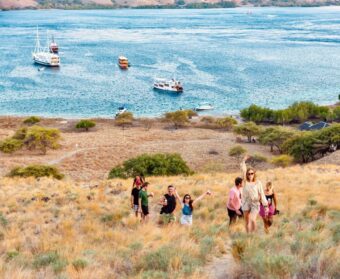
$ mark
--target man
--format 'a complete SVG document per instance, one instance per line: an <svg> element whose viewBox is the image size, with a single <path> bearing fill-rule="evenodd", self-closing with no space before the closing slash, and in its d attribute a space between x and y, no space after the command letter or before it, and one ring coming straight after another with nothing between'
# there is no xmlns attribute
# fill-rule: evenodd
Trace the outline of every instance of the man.
<svg viewBox="0 0 340 279"><path fill-rule="evenodd" d="M174 222L175 222L176 218L175 219L174 211L176 207L175 187L173 185L169 185L168 188L168 193L164 195L165 196L161 199L160 203L162 206L160 214L161 214L161 220L163 224L168 224Z"/></svg>
<svg viewBox="0 0 340 279"><path fill-rule="evenodd" d="M238 176L235 180L235 186L231 188L231 189L229 193L229 197L227 205L228 215L230 219L230 221L229 225L231 225L235 223L237 219L237 216L242 217L243 213L241 208L242 202L241 204L242 198L242 191L243 179L239 177Z"/></svg>
<svg viewBox="0 0 340 279"><path fill-rule="evenodd" d="M138 209L141 214L142 218L142 222L147 222L149 217L148 214L149 216L148 198L154 196L153 193L148 194L147 191L147 189L149 184L148 182L144 182L139 192L139 209Z"/></svg>

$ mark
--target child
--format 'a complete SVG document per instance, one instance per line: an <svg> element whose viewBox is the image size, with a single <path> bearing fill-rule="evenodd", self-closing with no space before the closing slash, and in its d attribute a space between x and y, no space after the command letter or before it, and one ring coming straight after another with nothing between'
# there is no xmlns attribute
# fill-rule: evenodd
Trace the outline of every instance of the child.
<svg viewBox="0 0 340 279"><path fill-rule="evenodd" d="M182 207L182 215L180 221L181 224L184 225L192 225L192 215L194 208L193 206L200 200L204 198L207 195L211 195L211 193L209 190L203 194L196 199L194 201L189 194L187 194L183 197L183 201L182 202L176 190L175 193L175 194L180 203Z"/></svg>
<svg viewBox="0 0 340 279"><path fill-rule="evenodd" d="M230 219L229 225L231 225L236 222L237 218L237 216L242 217L243 213L241 208L242 202L242 190L243 180L240 176L235 179L235 186L231 188L230 192L229 193L229 197L227 205L228 215Z"/></svg>
<svg viewBox="0 0 340 279"><path fill-rule="evenodd" d="M147 189L149 184L148 182L144 182L142 186L140 191L139 192L139 209L138 209L141 214L142 218L142 222L147 222L148 220L149 211L148 202L148 198L154 196L153 193L148 194L147 191Z"/></svg>
<svg viewBox="0 0 340 279"><path fill-rule="evenodd" d="M141 188L141 184L134 184L134 186L131 193L131 207L135 213L136 217L138 217L139 207L139 193Z"/></svg>
<svg viewBox="0 0 340 279"><path fill-rule="evenodd" d="M273 214L274 216L276 211L277 213L277 199L272 184L272 182L267 182L264 191L265 196L268 203L268 214L265 214L265 209L261 202L260 207L260 211L259 213L263 220L265 232L268 233L269 231L269 227L272 225L273 221Z"/></svg>

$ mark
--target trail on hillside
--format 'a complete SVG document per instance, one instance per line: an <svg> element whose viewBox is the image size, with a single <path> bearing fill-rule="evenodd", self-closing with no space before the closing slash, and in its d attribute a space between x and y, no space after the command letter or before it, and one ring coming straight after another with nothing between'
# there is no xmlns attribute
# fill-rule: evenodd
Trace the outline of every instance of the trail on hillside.
<svg viewBox="0 0 340 279"><path fill-rule="evenodd" d="M49 165L54 165L58 164L64 160L74 156L75 155L80 152L85 151L97 149L97 147L93 147L95 148L85 148L79 149L69 152L66 153L62 156L57 159L51 160L48 162L46 163Z"/></svg>
<svg viewBox="0 0 340 279"><path fill-rule="evenodd" d="M230 241L226 243L226 253L221 257L216 257L205 267L204 271L207 276L207 278L212 279L230 279L234 278L234 275L237 269L237 264L234 259L232 255L231 248L231 243Z"/></svg>

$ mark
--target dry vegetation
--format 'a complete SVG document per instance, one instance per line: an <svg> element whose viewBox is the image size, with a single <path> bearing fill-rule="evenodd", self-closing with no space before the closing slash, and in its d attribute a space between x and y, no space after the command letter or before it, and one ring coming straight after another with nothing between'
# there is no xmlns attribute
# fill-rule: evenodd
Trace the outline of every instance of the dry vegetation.
<svg viewBox="0 0 340 279"><path fill-rule="evenodd" d="M282 214L276 217L269 236L265 236L261 225L254 237L248 237L243 234L243 225L241 221L229 232L227 224L226 205L227 193L237 173L231 174L217 173L210 175L197 174L190 177L175 177L147 178L151 184L149 191L155 192L155 198L151 200L151 219L149 224L141 225L133 215L129 207L129 198L132 184L130 180L112 180L77 182L70 180L59 181L46 178L38 180L29 178L23 179L1 178L0 183L0 273L3 278L172 278L209 278L203 266L213 258L230 252L227 243L233 242L233 253L236 259L243 253L235 248L242 248L246 257L241 262L239 274L254 274L253 267L256 262L251 262L248 257L260 255L250 251L261 252L263 261L260 272L267 272L267 278L290 278L294 271L291 252L287 251L286 242L299 234L313 251L314 243L321 243L319 258L313 259L325 270L328 264L336 264L340 257L336 256L339 250L339 232L334 231L334 215L339 217L340 179L339 166L296 166L286 169L273 169L258 173L263 182L272 180L277 193ZM180 194L190 193L195 197L210 188L214 194L201 202L194 211L194 224L192 228L183 227L178 224L166 227L157 226L159 208L156 204L170 182L176 186ZM323 220L318 217L319 211L311 210L302 215L308 200L315 200L317 205L323 208ZM265 257L266 253L289 257L289 265L282 269L281 262L270 261ZM316 222L321 233L311 235L307 232ZM302 257L308 250L296 248L294 257ZM296 216L300 217L300 222L290 224L289 220L299 220ZM328 256L331 261L322 260Z"/></svg>

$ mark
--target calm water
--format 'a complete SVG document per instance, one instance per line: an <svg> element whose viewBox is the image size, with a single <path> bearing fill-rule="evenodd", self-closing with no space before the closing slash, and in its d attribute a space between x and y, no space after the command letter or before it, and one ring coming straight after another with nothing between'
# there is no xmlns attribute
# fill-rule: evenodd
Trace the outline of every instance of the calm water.
<svg viewBox="0 0 340 279"><path fill-rule="evenodd" d="M156 115L181 108L191 108L202 102L212 103L215 107L214 114L233 113L253 103L274 108L281 108L300 100L308 100L323 104L335 103L340 92L340 8L255 8L249 16L246 9L185 10L104 10L82 11L22 11L0 12L0 114L59 116L70 117L111 116L119 106L124 104L137 115ZM47 29L53 34L61 49L62 65L59 70L49 69L38 71L39 66L32 65L31 52L34 47L35 29L38 24L44 41ZM185 92L179 96L152 91L152 82L155 77L177 78L183 81ZM116 66L117 56L122 54L128 57L133 66L127 71L122 71Z"/></svg>

